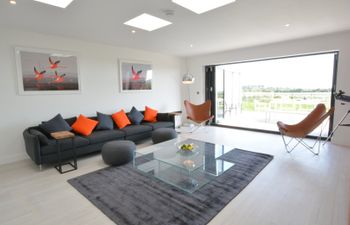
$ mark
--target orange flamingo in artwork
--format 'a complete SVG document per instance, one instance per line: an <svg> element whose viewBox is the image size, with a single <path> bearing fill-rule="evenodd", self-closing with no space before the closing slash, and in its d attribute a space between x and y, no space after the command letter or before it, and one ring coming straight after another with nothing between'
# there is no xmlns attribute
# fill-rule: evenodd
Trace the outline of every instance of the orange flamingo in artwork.
<svg viewBox="0 0 350 225"><path fill-rule="evenodd" d="M54 61L50 58L52 57L49 57L50 67L51 69L55 69L58 68L58 64L60 63L60 60Z"/></svg>
<svg viewBox="0 0 350 225"><path fill-rule="evenodd" d="M66 74L59 75L56 70L55 72L55 77L54 82L57 83L63 83L64 81L64 76L66 76Z"/></svg>
<svg viewBox="0 0 350 225"><path fill-rule="evenodd" d="M132 68L131 68L133 76L132 77L133 80L139 80L140 78L140 76L142 72L142 70L139 70L137 73L134 69L132 65Z"/></svg>
<svg viewBox="0 0 350 225"><path fill-rule="evenodd" d="M35 79L36 80L38 81L43 79L44 75L46 72L46 70L44 70L40 72L35 68L37 67L34 67Z"/></svg>

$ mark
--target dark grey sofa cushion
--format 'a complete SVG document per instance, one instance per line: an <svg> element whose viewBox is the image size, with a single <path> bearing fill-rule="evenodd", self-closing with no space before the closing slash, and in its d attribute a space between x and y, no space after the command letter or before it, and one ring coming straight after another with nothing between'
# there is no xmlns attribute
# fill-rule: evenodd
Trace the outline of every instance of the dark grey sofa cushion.
<svg viewBox="0 0 350 225"><path fill-rule="evenodd" d="M152 130L155 130L161 128L172 128L174 127L174 123L173 122L169 122L159 121L160 122L149 123L145 122L141 124L144 125L146 125L152 127Z"/></svg>
<svg viewBox="0 0 350 225"><path fill-rule="evenodd" d="M52 153L57 153L57 149L56 140L52 140L49 145L42 146L41 150L41 154L43 155L54 154ZM89 140L83 137L79 136L75 136L74 139L74 143L76 148L85 146L89 145ZM72 141L69 137L69 139L66 139L60 140L61 146L60 145L61 151L69 150L67 149L72 149Z"/></svg>
<svg viewBox="0 0 350 225"><path fill-rule="evenodd" d="M122 129L119 129L124 132L125 132L126 136L128 136L142 133L147 132L148 132L152 131L152 127L151 126L141 125L130 125Z"/></svg>
<svg viewBox="0 0 350 225"><path fill-rule="evenodd" d="M132 123L132 124L139 125L142 121L144 117L144 115L134 107L133 106L131 110L128 114L128 117Z"/></svg>
<svg viewBox="0 0 350 225"><path fill-rule="evenodd" d="M57 114L55 117L50 120L46 122L43 122L38 126L42 129L49 134L54 132L63 131L69 131L72 129L69 125L63 118L61 115L62 114Z"/></svg>
<svg viewBox="0 0 350 225"><path fill-rule="evenodd" d="M96 130L113 130L114 126L113 123L114 123L112 119L111 115L104 114L99 112L97 112L97 119L99 123L98 124L96 128Z"/></svg>
<svg viewBox="0 0 350 225"><path fill-rule="evenodd" d="M89 140L90 144L94 144L108 141L120 139L125 137L125 133L119 130L103 130L99 131L95 131L90 135L86 137Z"/></svg>

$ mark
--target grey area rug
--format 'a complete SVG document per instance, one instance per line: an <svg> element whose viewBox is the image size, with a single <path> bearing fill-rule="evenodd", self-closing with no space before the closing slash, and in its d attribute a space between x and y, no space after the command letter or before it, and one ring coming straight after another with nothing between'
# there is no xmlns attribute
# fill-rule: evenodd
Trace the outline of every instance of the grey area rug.
<svg viewBox="0 0 350 225"><path fill-rule="evenodd" d="M234 149L219 158L235 163L235 165L223 174L192 194L188 194L172 186L158 180L150 177L132 168L130 164L119 167L110 167L71 179L67 181L89 200L107 216L118 225L202 225L206 224L214 217L236 196L246 187L274 157L270 155L252 152L238 149Z"/></svg>

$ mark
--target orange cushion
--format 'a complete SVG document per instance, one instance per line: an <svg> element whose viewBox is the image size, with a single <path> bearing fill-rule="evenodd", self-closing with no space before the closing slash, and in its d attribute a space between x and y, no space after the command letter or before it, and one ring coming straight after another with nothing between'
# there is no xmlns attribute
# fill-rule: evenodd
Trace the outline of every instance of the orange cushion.
<svg viewBox="0 0 350 225"><path fill-rule="evenodd" d="M81 114L72 126L71 126L75 132L83 135L86 136L90 135L98 123L98 121L93 120L86 117L82 115Z"/></svg>
<svg viewBox="0 0 350 225"><path fill-rule="evenodd" d="M121 129L127 126L128 125L132 124L131 123L126 114L124 110L123 109L118 112L113 114L112 117L114 121L120 129Z"/></svg>
<svg viewBox="0 0 350 225"><path fill-rule="evenodd" d="M145 108L144 117L144 121L153 122L157 122L157 115L158 111L154 109L150 108L147 105Z"/></svg>

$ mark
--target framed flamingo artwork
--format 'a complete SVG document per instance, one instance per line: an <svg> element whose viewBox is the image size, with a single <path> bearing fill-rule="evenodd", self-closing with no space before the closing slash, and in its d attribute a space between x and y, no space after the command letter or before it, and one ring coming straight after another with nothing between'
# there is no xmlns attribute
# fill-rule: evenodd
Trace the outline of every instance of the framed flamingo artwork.
<svg viewBox="0 0 350 225"><path fill-rule="evenodd" d="M120 72L120 88L121 92L125 92L146 91L151 91L152 89L152 78L153 74L152 65L151 63L147 62L128 60L120 60L120 66L119 64Z"/></svg>
<svg viewBox="0 0 350 225"><path fill-rule="evenodd" d="M67 94L80 93L81 89L80 84L77 56L74 54L67 52L52 50L35 49L31 48L16 47L15 50L17 69L19 95L34 94Z"/></svg>

